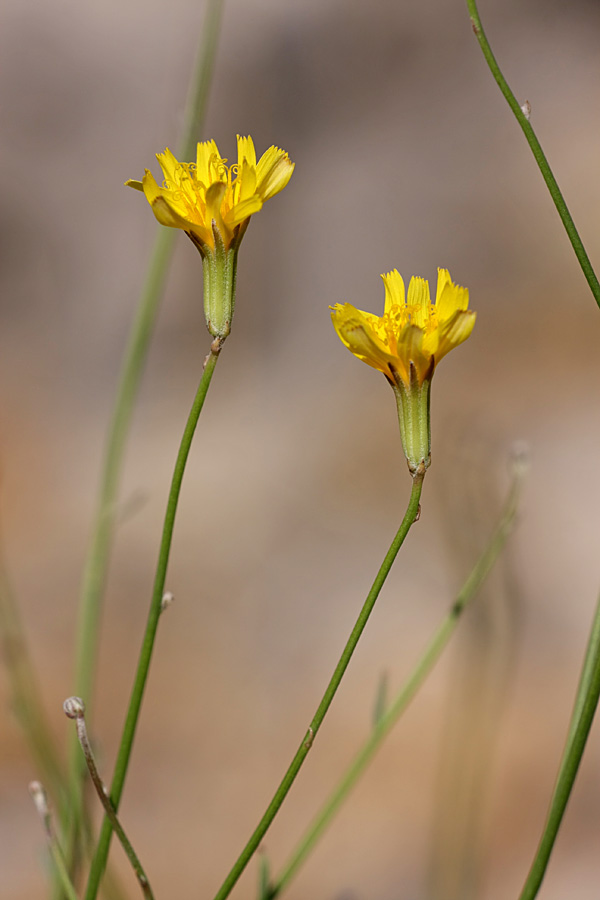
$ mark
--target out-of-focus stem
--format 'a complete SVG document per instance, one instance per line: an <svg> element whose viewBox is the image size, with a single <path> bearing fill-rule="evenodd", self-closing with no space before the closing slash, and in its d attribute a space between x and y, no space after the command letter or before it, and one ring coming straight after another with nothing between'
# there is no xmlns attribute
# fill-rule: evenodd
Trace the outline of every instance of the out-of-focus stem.
<svg viewBox="0 0 600 900"><path fill-rule="evenodd" d="M21 725L41 779L48 787L55 804L62 809L66 799L66 772L61 760L42 704L40 691L14 595L0 557L0 639L12 696L12 705Z"/></svg>
<svg viewBox="0 0 600 900"><path fill-rule="evenodd" d="M70 879L65 859L53 829L52 820L45 790L39 781L32 781L29 786L30 793L39 816L43 825L53 866L60 886L68 900L78 900L75 889Z"/></svg>

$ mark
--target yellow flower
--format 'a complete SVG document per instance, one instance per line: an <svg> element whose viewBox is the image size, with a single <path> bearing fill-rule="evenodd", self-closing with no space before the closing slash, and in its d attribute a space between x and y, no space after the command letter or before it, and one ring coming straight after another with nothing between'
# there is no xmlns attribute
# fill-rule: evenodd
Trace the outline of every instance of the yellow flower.
<svg viewBox="0 0 600 900"><path fill-rule="evenodd" d="M343 343L355 356L383 373L393 387L396 397L402 443L411 473L422 477L430 463L430 385L436 364L451 350L469 337L475 322L475 313L468 310L468 290L453 283L447 270L439 268L435 304L431 303L428 281L418 277L411 278L406 296L403 281L397 269L382 276L385 287L385 307L383 317L359 310L349 304L337 304L331 308L333 324Z"/></svg>
<svg viewBox="0 0 600 900"><path fill-rule="evenodd" d="M227 167L227 159L221 157L214 140L198 143L196 163L179 162L168 148L157 157L164 175L163 185L159 186L151 172L146 170L142 181L128 180L127 185L144 192L158 221L163 225L183 229L203 253L215 250L214 223L226 251L239 242L251 216L262 208L264 202L282 190L291 178L294 167L286 152L274 146L270 147L257 162L252 138L237 136L238 163Z"/></svg>
<svg viewBox="0 0 600 900"><path fill-rule="evenodd" d="M431 304L428 281L417 276L410 279L407 298L401 274L396 270L382 276L385 287L385 308L383 317L359 310L350 304L336 304L332 309L332 320L339 337L348 349L361 360L381 371L391 381L397 382L398 376L407 387L416 378L420 384L432 376L435 365L451 350L469 337L475 322L475 313L468 310L468 290L453 283L447 269L439 269L435 303Z"/></svg>
<svg viewBox="0 0 600 900"><path fill-rule="evenodd" d="M257 162L252 138L237 136L238 163L227 167L227 159L221 157L214 140L198 143L196 163L179 162L168 148L157 157L164 175L163 185L159 186L151 172L146 170L142 181L128 180L125 185L143 191L158 221L165 226L181 229L188 235L200 252L203 261L205 318L210 333L222 342L229 335L234 311L238 250L251 216L262 208L265 202L284 188L291 177L294 167L286 152L274 146L270 147Z"/></svg>

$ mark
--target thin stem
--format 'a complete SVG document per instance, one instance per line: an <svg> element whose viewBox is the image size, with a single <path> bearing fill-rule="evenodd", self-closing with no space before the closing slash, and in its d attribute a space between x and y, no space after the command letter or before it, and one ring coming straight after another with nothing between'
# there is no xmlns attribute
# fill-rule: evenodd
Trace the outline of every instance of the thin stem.
<svg viewBox="0 0 600 900"><path fill-rule="evenodd" d="M135 679L112 780L110 797L114 810L118 810L129 762L152 655L160 615L177 508L183 478L192 440L222 345L221 341L215 340L206 359L203 373L186 425L177 456L166 511L149 614ZM92 863L87 886L86 900L95 900L107 859L112 832L112 823L105 817L95 855Z"/></svg>
<svg viewBox="0 0 600 900"><path fill-rule="evenodd" d="M221 887L215 896L215 900L224 900L230 893L265 835L294 782L310 749L334 697L393 563L412 525L418 517L420 509L419 505L425 469L422 464L413 477L412 491L404 518L379 570L350 635L317 710L290 765L263 816Z"/></svg>
<svg viewBox="0 0 600 900"><path fill-rule="evenodd" d="M74 692L90 704L95 679L101 607L116 518L117 495L123 466L125 446L131 423L133 409L150 343L174 245L175 230L161 226L158 230L147 274L127 346L114 408L106 442L103 467L92 534L84 569L81 591L75 667ZM180 144L180 158L187 159L193 157L194 145L203 125L214 64L222 11L223 0L207 0L207 4L200 45L186 105L182 138ZM71 841L75 840L80 825L83 803L83 780L85 769L80 756L77 738L73 736L70 748L70 762L72 802L70 817Z"/></svg>
<svg viewBox="0 0 600 900"><path fill-rule="evenodd" d="M537 895L543 881L549 861L573 787L586 744L600 696L600 598L594 616L566 744L562 757L549 811L537 852L520 896L519 900L533 900Z"/></svg>
<svg viewBox="0 0 600 900"><path fill-rule="evenodd" d="M476 0L466 0L473 29L487 63L494 78L523 131L555 205L584 275L596 302L600 307L600 284L585 249L556 180L528 117L519 104L507 82L493 54L482 25L477 6Z"/></svg>
<svg viewBox="0 0 600 900"><path fill-rule="evenodd" d="M78 900L77 894L70 878L65 858L55 837L49 845L51 855L57 877L62 890L68 900Z"/></svg>
<svg viewBox="0 0 600 900"><path fill-rule="evenodd" d="M78 900L76 892L69 875L65 859L53 829L52 819L45 790L41 783L37 781L32 781L29 786L30 793L43 826L57 880L67 900Z"/></svg>
<svg viewBox="0 0 600 900"><path fill-rule="evenodd" d="M65 713L70 719L75 719L77 736L94 786L108 818L134 870L146 900L155 900L146 874L135 851L122 826L113 807L106 788L99 773L87 731L85 719L85 706L81 698L72 697L64 702Z"/></svg>
<svg viewBox="0 0 600 900"><path fill-rule="evenodd" d="M270 871L269 860L265 853L259 853L259 873L258 896L258 900L268 900L270 891Z"/></svg>
<svg viewBox="0 0 600 900"><path fill-rule="evenodd" d="M0 645L7 670L12 697L11 703L21 725L36 766L55 803L62 809L66 801L66 773L58 752L55 740L49 725L41 699L41 693L27 643L18 608L0 555Z"/></svg>
<svg viewBox="0 0 600 900"><path fill-rule="evenodd" d="M456 628L463 613L475 596L498 558L514 525L521 492L524 468L516 467L512 485L499 521L487 545L468 576L449 611L437 629L415 667L391 703L377 719L370 735L329 797L272 885L268 894L268 900L274 900L288 884L306 859L365 770L388 734L402 715L438 661Z"/></svg>

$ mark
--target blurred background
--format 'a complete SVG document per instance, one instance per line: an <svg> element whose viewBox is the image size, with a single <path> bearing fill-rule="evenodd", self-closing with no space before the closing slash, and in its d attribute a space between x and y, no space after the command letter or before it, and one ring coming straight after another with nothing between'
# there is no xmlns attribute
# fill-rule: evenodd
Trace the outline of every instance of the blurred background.
<svg viewBox="0 0 600 900"><path fill-rule="evenodd" d="M380 273L394 268L434 280L438 264L468 288L479 319L471 340L441 364L433 386L433 464L425 483L422 513L392 573L322 732L264 846L277 872L330 787L368 734L377 685L384 670L393 691L406 676L486 541L508 484L507 457L515 439L528 442L532 461L520 521L503 558L451 647L288 893L290 900L496 900L518 896L539 837L563 744L598 586L600 317L527 145L483 62L463 3L228 0L203 138L214 137L223 155L235 158L235 135L252 133L259 153L275 142L297 162L292 182L252 222L241 248L236 320L214 380L188 465L167 584L176 601L162 621L121 817L149 873L157 897L211 898L261 814L302 736L404 509L411 485L400 445L393 395L382 377L346 352L329 323L328 304L347 301L378 313L384 304ZM3 0L0 32L2 135L0 441L4 550L57 738L65 744L69 726L60 707L72 690L72 653L79 586L107 426L125 343L157 228L145 199L122 185L150 167L159 175L154 153L178 144L186 90L204 14L203 2ZM209 343L202 312L200 258L180 234L128 446L122 514L106 597L94 732L103 774L111 772L146 615L172 464ZM481 12L491 43L519 100L531 102L532 118L593 262L600 263L598 4L589 0L482 0ZM35 773L0 676L0 896L15 900L46 897L43 835L26 787ZM597 900L599 883L600 737L595 729L542 892L544 900ZM112 854L132 898L139 892L117 845ZM232 896L256 896L255 862Z"/></svg>

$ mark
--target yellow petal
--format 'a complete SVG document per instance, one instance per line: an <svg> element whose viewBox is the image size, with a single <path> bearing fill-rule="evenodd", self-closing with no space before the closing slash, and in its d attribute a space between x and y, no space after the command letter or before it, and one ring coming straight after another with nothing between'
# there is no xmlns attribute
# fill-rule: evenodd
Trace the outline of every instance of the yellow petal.
<svg viewBox="0 0 600 900"><path fill-rule="evenodd" d="M244 201L253 196L256 192L257 177L256 168L251 166L248 162L244 160L239 164L238 173L235 183L235 204Z"/></svg>
<svg viewBox="0 0 600 900"><path fill-rule="evenodd" d="M237 134L238 164L240 171L243 164L247 163L250 167L255 169L257 164L256 159L256 154L254 144L251 136L243 137Z"/></svg>
<svg viewBox="0 0 600 900"><path fill-rule="evenodd" d="M227 190L227 185L221 182L215 182L210 186L206 192L206 217L205 226L212 231L212 222L214 221L218 227L225 245L227 246L232 237L231 230L224 221L221 212L221 208L224 196Z"/></svg>
<svg viewBox="0 0 600 900"><path fill-rule="evenodd" d="M183 167L168 148L164 152L156 155L164 175L165 181L167 185L170 189L175 189L180 185L184 171Z"/></svg>
<svg viewBox="0 0 600 900"><path fill-rule="evenodd" d="M428 281L420 277L412 277L409 284L407 299L407 306L410 310L411 317L411 321L420 328L424 326L429 320L430 316L430 300L429 285Z"/></svg>
<svg viewBox="0 0 600 900"><path fill-rule="evenodd" d="M270 198L282 190L289 182L295 166L290 160L286 152L272 145L263 155L257 165L257 191L264 201Z"/></svg>
<svg viewBox="0 0 600 900"><path fill-rule="evenodd" d="M470 335L473 329L476 317L476 313L470 311L458 310L454 314L450 319L441 324L439 331L439 347L435 355L436 363L451 350L466 340Z"/></svg>
<svg viewBox="0 0 600 900"><path fill-rule="evenodd" d="M166 199L151 172L146 170L142 183L145 196L151 206L157 220L164 225L188 230L190 226L189 221L179 214Z"/></svg>
<svg viewBox="0 0 600 900"><path fill-rule="evenodd" d="M439 322L451 318L456 311L460 310L464 311L468 309L469 297L468 289L455 284L451 281L450 276L447 270L438 269L438 282L436 294L436 310Z"/></svg>
<svg viewBox="0 0 600 900"><path fill-rule="evenodd" d="M152 205L157 199L161 197L161 190L150 170L146 169L142 182L142 188L148 202Z"/></svg>
<svg viewBox="0 0 600 900"><path fill-rule="evenodd" d="M398 357L402 364L408 376L411 362L414 366L421 384L430 367L431 357L423 351L423 345L424 333L419 327L414 324L409 324L403 328L401 333L398 338Z"/></svg>
<svg viewBox="0 0 600 900"><path fill-rule="evenodd" d="M263 205L261 198L257 194L251 197L238 203L228 212L224 215L224 221L231 229L261 209Z"/></svg>
<svg viewBox="0 0 600 900"><path fill-rule="evenodd" d="M435 357L437 362L440 339L440 329L436 327L429 331L424 333L422 348L424 354L428 357Z"/></svg>
<svg viewBox="0 0 600 900"><path fill-rule="evenodd" d="M385 314L389 314L394 306L405 306L405 289L403 280L397 269L394 270L386 274L381 275L384 282L385 290L385 305L384 310Z"/></svg>
<svg viewBox="0 0 600 900"><path fill-rule="evenodd" d="M124 184L139 191L143 192L143 186L142 182L137 180L129 179Z"/></svg>
<svg viewBox="0 0 600 900"><path fill-rule="evenodd" d="M443 268L438 267L438 277L436 291L436 298L435 303L438 304L443 290L447 284L452 284L450 274L448 270Z"/></svg>
<svg viewBox="0 0 600 900"><path fill-rule="evenodd" d="M395 359L387 352L385 347L370 327L365 315L350 304L336 304L331 310L332 321L338 335L347 348L356 356L369 365L389 376L390 372L389 365Z"/></svg>
<svg viewBox="0 0 600 900"><path fill-rule="evenodd" d="M221 159L215 140L210 141L198 142L197 146L196 163L196 178L204 187L208 187L214 180L221 180L214 177L215 161Z"/></svg>

